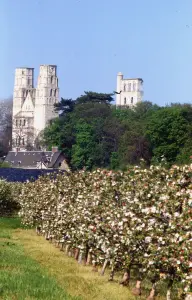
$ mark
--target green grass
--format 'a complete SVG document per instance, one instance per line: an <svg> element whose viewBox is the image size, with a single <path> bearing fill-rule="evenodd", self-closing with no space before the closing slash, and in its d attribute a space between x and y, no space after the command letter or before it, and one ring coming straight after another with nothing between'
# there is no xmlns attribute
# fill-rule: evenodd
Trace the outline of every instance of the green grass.
<svg viewBox="0 0 192 300"><path fill-rule="evenodd" d="M108 275L101 277L96 273L91 271L91 267L79 265L73 258L67 256L62 252L47 241L42 236L37 236L34 229L25 229L21 226L19 218L0 218L0 299L16 299L20 300L27 299L41 299L70 300L74 299L83 300L135 300L128 288L124 288L116 282L112 283L108 282Z"/></svg>
<svg viewBox="0 0 192 300"><path fill-rule="evenodd" d="M25 253L24 248L17 240L15 242L12 238L12 234L13 230L20 228L20 220L15 218L16 219L6 218L0 218L0 299L6 299L4 300L15 299L21 300L26 299L60 299L65 300L80 299L80 298L69 296L64 290L58 283L54 277L49 275L46 269L42 267L39 263Z"/></svg>
<svg viewBox="0 0 192 300"><path fill-rule="evenodd" d="M139 298L133 296L129 288L120 286L118 282L122 277L122 272L115 274L114 282L108 282L109 274L109 269L104 276L99 276L99 274L91 271L92 267L79 265L74 258L68 256L46 240L41 236L37 236L34 229L25 229L21 224L19 218L0 218L0 299L10 300L13 299L23 300L34 299L72 300L76 299L81 300L134 300L138 299L142 300L146 299L152 284L148 280L144 280L142 287L142 296ZM159 300L165 299L166 286L162 284L159 288L159 294L156 299ZM135 284L135 275L133 274L130 286L133 287ZM177 295L173 293L173 300L179 300Z"/></svg>
<svg viewBox="0 0 192 300"><path fill-rule="evenodd" d="M20 228L22 227L20 218L16 217L14 218L4 217L6 218L1 217L0 220L0 230L8 230Z"/></svg>

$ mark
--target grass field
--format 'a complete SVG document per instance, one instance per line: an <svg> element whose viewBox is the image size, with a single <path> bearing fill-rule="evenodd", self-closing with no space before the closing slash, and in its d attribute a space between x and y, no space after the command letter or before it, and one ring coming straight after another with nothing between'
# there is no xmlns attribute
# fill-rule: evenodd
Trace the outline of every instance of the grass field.
<svg viewBox="0 0 192 300"><path fill-rule="evenodd" d="M67 257L64 253L60 251L42 237L37 236L33 230L28 230L21 228L19 219L0 218L0 299L16 299L20 300L27 299L58 299L69 300L73 299L98 300L112 300L137 299L131 295L128 289L107 281L107 278L98 276L98 274L92 273L90 267L79 266L76 261L72 258Z"/></svg>
<svg viewBox="0 0 192 300"><path fill-rule="evenodd" d="M70 297L58 283L56 279L48 274L47 270L40 265L36 260L31 257L26 253L21 241L13 235L18 231L19 226L20 228L20 223L19 219L2 219L1 217L0 222L0 299L20 299L18 300L27 299L67 299L65 300L79 299L74 297Z"/></svg>
<svg viewBox="0 0 192 300"><path fill-rule="evenodd" d="M5 300L14 299L22 300L27 299L55 299L70 300L74 299L79 300L135 300L138 298L133 296L128 288L120 286L118 283L119 277L115 276L115 282L108 282L108 274L102 277L91 271L91 267L79 265L74 259L67 256L56 248L42 237L36 235L35 231L31 229L25 229L21 227L19 218L0 218L0 298ZM143 295L137 299L145 299L150 289L146 289ZM157 299L166 299L163 297L157 297Z"/></svg>

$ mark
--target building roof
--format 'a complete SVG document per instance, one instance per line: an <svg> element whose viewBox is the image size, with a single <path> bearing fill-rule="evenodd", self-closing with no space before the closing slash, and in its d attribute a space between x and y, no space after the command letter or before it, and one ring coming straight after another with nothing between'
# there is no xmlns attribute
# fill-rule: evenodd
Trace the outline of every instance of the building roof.
<svg viewBox="0 0 192 300"><path fill-rule="evenodd" d="M44 151L46 152L40 151L10 151L6 157L4 161L10 163L12 167L16 167L27 168L32 167L36 168L38 162L41 162L45 164L50 168L54 167L54 165L61 153L60 151L57 151L53 153L52 151Z"/></svg>
<svg viewBox="0 0 192 300"><path fill-rule="evenodd" d="M53 152L52 160L51 158L49 165L48 163L48 168L53 168L53 167L55 164L57 160L61 154L61 153L62 152L58 151L54 153Z"/></svg>

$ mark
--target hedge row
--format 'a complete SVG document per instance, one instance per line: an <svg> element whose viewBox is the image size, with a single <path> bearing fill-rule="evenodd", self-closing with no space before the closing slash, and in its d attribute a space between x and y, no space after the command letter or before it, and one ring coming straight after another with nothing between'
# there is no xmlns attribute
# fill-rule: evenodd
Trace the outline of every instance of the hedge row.
<svg viewBox="0 0 192 300"><path fill-rule="evenodd" d="M141 295L141 281L147 277L151 279L152 287L148 299L154 299L159 283L165 281L167 285L167 299L171 299L172 287L178 283L186 295L186 299L190 299L192 277L192 166L174 166L169 170L159 167L152 166L149 170L136 167L126 172L116 172L101 170L97 170L93 172L78 172L67 175L59 174L55 178L43 177L34 182L24 183L19 199L21 207L20 215L26 225L35 225L39 233L44 235L48 239L55 241L58 245L76 258L81 263L92 264L95 271L99 265L102 269L101 274L104 274L106 267L109 266L111 271L110 280L112 280L117 270L122 272L122 285L129 285L130 272L134 267L138 275L136 285L132 294Z"/></svg>

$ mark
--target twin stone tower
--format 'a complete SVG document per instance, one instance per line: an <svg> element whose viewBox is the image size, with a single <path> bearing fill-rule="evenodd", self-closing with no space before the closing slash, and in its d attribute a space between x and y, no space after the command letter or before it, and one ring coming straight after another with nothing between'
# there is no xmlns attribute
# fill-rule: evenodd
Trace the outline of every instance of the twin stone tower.
<svg viewBox="0 0 192 300"><path fill-rule="evenodd" d="M15 151L16 149L25 150L40 150L41 148L39 141L41 138L41 134L46 126L50 124L51 120L58 116L54 109L54 104L59 102L59 91L57 73L57 65L42 65L41 64L36 89L34 86L34 68L17 68L15 72L15 77L13 101L13 114L12 137L12 150ZM143 80L140 78L124 79L122 73L117 73L116 104L117 107L132 107L142 100L143 92L142 88Z"/></svg>
<svg viewBox="0 0 192 300"><path fill-rule="evenodd" d="M34 86L34 68L17 68L15 72L15 77L13 101L13 114L12 137L12 148L14 151L17 147L21 150L26 150L41 149L38 143L41 133L51 120L58 116L54 109L54 104L59 102L59 93L57 73L57 65L42 65L41 64L36 89Z"/></svg>

